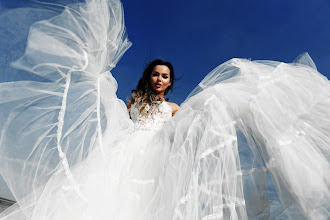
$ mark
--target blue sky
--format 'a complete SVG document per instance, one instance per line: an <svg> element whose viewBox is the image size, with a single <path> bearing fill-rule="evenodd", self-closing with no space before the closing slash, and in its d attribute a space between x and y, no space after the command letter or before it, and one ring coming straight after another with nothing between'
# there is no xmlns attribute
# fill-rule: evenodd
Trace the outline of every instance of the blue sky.
<svg viewBox="0 0 330 220"><path fill-rule="evenodd" d="M184 1L180 0L160 1L137 1L127 0L123 2L125 12L126 24L129 37L134 44L126 53L114 72L119 84L119 97L129 93L124 86L134 87L143 69L145 63L151 59L159 57L173 62L176 75L182 78L175 83L175 89L170 98L173 102L181 103L189 93L207 73L220 64L234 57L249 58L253 60L264 59L292 62L296 56L304 52L309 52L320 72L330 78L330 1L312 0L314 1L254 0L247 1L243 0L232 1L226 0L198 0ZM124 75L120 76L121 72L133 71L132 82L126 83L127 79Z"/></svg>
<svg viewBox="0 0 330 220"><path fill-rule="evenodd" d="M301 53L308 52L313 59L321 73L330 79L330 0L294 0L290 1L282 0L252 0L248 1L244 0L231 1L227 0L192 0L188 1L178 0L159 1L155 0L124 0L125 20L129 39L133 44L112 72L119 83L118 96L125 100L130 94L130 90L134 89L143 71L145 65L150 61L157 58L165 59L173 63L176 75L181 80L175 81L174 92L169 96L170 100L179 104L183 102L185 98L205 75L218 65L232 58L250 58L254 60L274 60L286 62L291 62ZM1 0L0 2L3 8L13 8L24 5L28 5L29 1L17 0Z"/></svg>

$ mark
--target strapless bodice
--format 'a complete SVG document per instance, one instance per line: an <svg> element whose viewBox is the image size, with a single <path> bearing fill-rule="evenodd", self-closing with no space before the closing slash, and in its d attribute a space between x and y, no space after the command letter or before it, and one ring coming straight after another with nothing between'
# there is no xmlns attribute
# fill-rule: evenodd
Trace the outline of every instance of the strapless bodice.
<svg viewBox="0 0 330 220"><path fill-rule="evenodd" d="M164 123L172 117L172 109L170 105L163 101L157 106L155 106L151 107L148 103L145 108L148 112L148 114L144 115L140 114L140 111L136 103L132 104L130 109L129 110L130 116L132 120L134 123L134 130L137 131L137 130L152 131L158 130Z"/></svg>

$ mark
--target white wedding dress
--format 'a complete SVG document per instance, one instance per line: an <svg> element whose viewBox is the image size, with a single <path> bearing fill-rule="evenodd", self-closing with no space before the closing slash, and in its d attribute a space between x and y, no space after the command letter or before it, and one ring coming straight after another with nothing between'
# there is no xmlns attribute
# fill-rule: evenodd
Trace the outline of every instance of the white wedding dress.
<svg viewBox="0 0 330 220"><path fill-rule="evenodd" d="M140 219L144 220L255 219L327 219L330 215L330 157L330 83L316 68L308 54L303 54L290 64L273 61L252 61L244 59L232 59L218 66L203 79L187 98L175 116L171 118L171 107L164 101L155 106L148 106L150 113L145 116L140 115L137 106L133 105L128 113L125 103L116 97L117 83L110 72L130 45L126 35L121 4L118 0L86 0L85 4L74 4L67 6L63 13L51 19L35 23L31 28L25 55L13 64L17 68L33 73L43 78L42 82L30 81L0 83L1 138L0 143L0 174L18 203L0 214L1 219L110 219L117 220Z"/></svg>

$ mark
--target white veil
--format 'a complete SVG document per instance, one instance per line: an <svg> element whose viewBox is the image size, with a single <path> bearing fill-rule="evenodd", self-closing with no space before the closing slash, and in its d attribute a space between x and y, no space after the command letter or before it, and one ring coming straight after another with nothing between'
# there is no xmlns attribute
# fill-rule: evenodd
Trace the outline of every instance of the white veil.
<svg viewBox="0 0 330 220"><path fill-rule="evenodd" d="M179 213L183 216L191 215L189 219L197 219L193 212L198 209L202 219L203 213L210 218L241 219L246 218L245 211L250 219L258 218L273 219L284 213L292 219L304 219L305 217L313 219L326 219L329 215L330 187L330 167L329 163L330 147L330 139L328 135L330 131L330 84L326 77L317 72L315 65L309 55L306 53L301 55L291 64L272 61L253 61L242 59L232 59L217 67L207 75L191 93L181 107L179 114L186 115L175 119L185 118L186 128L182 128L182 122L173 125L176 137L181 136L184 144L174 145L174 151L182 150L178 164L185 165L190 161L194 161L190 172L195 182L190 182L187 192L181 194L184 207ZM200 132L200 134L194 134L195 142L185 131ZM188 154L195 146L199 147L188 158ZM164 181L168 183L171 179L168 174ZM174 170L181 166L176 165ZM171 185L181 185L177 183ZM196 197L191 198L192 194Z"/></svg>
<svg viewBox="0 0 330 220"><path fill-rule="evenodd" d="M20 206L28 197L31 204L39 199L40 194L52 175L63 172L79 195L79 190L71 173L71 168L83 160L94 147L102 147L102 135L105 131L106 124L110 123L112 127L123 128L116 130L112 128L111 132L115 133L130 127L131 123L126 112L124 103L116 97L117 84L109 72L116 64L123 54L131 45L127 38L124 21L122 4L118 1L94 0L87 0L85 4L74 4L66 6L61 14L50 19L38 22L31 26L27 47L24 56L14 63L15 67L31 72L44 78L46 82L24 81L2 83L0 89L1 126L0 171L15 199ZM108 114L101 106L107 106Z"/></svg>

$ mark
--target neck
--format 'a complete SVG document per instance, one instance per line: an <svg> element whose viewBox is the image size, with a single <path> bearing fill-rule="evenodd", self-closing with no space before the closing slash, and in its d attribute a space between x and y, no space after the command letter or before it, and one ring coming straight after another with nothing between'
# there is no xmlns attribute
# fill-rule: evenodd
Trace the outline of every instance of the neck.
<svg viewBox="0 0 330 220"><path fill-rule="evenodd" d="M159 93L161 94L156 94L164 101L165 101L164 94L165 93Z"/></svg>

